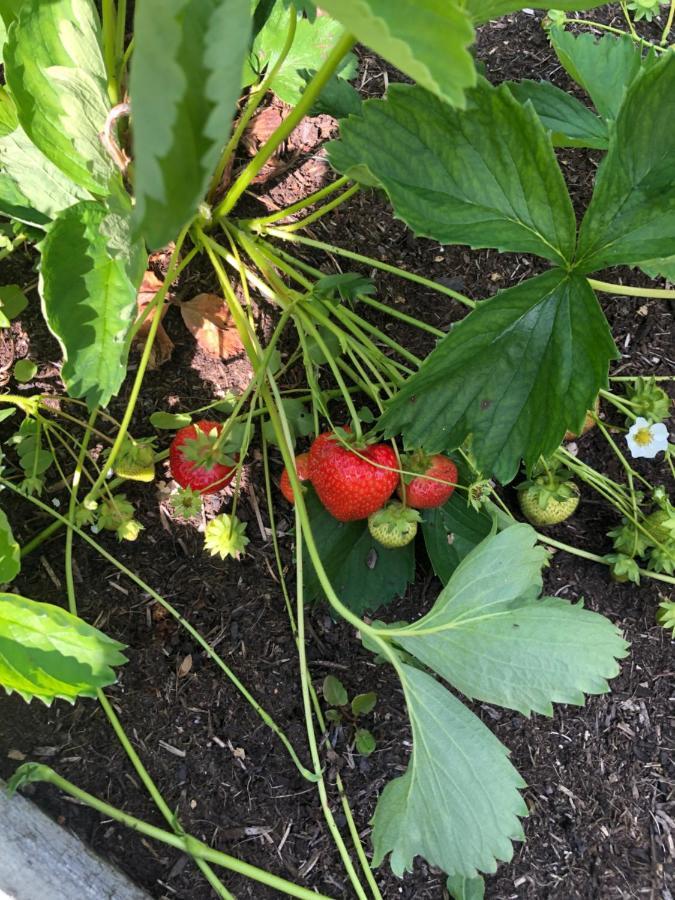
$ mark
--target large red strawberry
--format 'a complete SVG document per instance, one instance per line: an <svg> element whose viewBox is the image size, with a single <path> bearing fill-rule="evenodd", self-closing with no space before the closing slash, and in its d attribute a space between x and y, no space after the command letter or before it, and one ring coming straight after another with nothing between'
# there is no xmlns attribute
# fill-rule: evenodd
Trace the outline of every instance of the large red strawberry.
<svg viewBox="0 0 675 900"><path fill-rule="evenodd" d="M295 457L296 472L299 480L302 482L309 480L309 453L302 453ZM295 502L294 494L287 469L284 467L280 480L279 486L282 493L289 503L294 504Z"/></svg>
<svg viewBox="0 0 675 900"><path fill-rule="evenodd" d="M427 509L441 506L449 499L453 492L457 483L458 473L455 463L447 457L441 454L429 456L422 451L418 451L404 457L402 461L404 470L415 473L415 477L405 483L405 501L407 505L417 509ZM403 487L399 483L398 492L399 496L404 499Z"/></svg>
<svg viewBox="0 0 675 900"><path fill-rule="evenodd" d="M334 433L328 432L318 436L309 449L309 476L319 498L327 510L337 519L343 522L364 519L382 507L394 491L399 479L397 458L392 448L386 444L367 445L362 447L355 444L347 448Z"/></svg>
<svg viewBox="0 0 675 900"><path fill-rule="evenodd" d="M224 448L215 445L223 424L213 421L201 420L178 430L170 446L169 456L171 476L183 488L189 488L202 494L215 493L229 484L234 478L236 454L229 458Z"/></svg>

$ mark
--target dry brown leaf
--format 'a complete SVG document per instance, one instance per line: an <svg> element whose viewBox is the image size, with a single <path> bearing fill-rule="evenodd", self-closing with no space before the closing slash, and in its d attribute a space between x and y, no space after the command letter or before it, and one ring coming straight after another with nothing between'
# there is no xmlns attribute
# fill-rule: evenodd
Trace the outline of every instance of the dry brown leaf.
<svg viewBox="0 0 675 900"><path fill-rule="evenodd" d="M243 353L243 346L225 301L219 295L203 293L180 305L181 313L186 326L195 338L202 349L213 355L228 359Z"/></svg>
<svg viewBox="0 0 675 900"><path fill-rule="evenodd" d="M150 356L148 367L151 370L157 369L171 358L174 347L173 343L160 322ZM147 306L154 299L163 282L151 270L147 270L144 276L137 295L137 307L139 318ZM143 346L146 342L150 327L156 311L153 311L144 321L134 339L134 343ZM169 305L165 303L160 314L163 320Z"/></svg>
<svg viewBox="0 0 675 900"><path fill-rule="evenodd" d="M184 677L191 671L193 663L193 659L191 654L188 654L182 661L178 669L177 674L179 678Z"/></svg>

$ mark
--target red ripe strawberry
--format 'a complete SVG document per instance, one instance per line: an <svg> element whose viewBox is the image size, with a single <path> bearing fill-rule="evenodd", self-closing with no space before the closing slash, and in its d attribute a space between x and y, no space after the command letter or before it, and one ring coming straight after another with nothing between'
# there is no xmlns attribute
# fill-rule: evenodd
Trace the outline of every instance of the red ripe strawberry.
<svg viewBox="0 0 675 900"><path fill-rule="evenodd" d="M309 453L302 453L295 457L296 474L301 482L309 480ZM289 503L294 504L295 500L293 490L287 470L285 467L280 478L280 490Z"/></svg>
<svg viewBox="0 0 675 900"><path fill-rule="evenodd" d="M392 448L386 444L377 444L357 448L345 447L333 432L328 432L318 436L310 448L309 455L309 476L319 498L327 510L338 520L343 522L364 519L382 507L394 491L399 479L397 458Z"/></svg>
<svg viewBox="0 0 675 900"><path fill-rule="evenodd" d="M421 451L403 457L403 469L419 474L405 484L405 501L407 505L416 509L426 509L439 507L449 499L453 492L457 483L458 473L455 463L446 456L439 454L430 456ZM403 487L399 483L398 492L399 497L404 498Z"/></svg>
<svg viewBox="0 0 675 900"><path fill-rule="evenodd" d="M203 495L217 492L229 484L234 476L236 455L232 458L227 456L223 448L216 448L215 443L223 424L214 421L200 420L177 431L171 444L169 453L170 471L173 478L182 488L189 488Z"/></svg>

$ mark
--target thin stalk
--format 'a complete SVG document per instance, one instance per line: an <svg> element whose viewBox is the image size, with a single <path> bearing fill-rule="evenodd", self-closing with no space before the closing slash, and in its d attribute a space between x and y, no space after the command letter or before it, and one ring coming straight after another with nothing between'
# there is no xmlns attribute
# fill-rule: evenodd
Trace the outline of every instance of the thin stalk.
<svg viewBox="0 0 675 900"><path fill-rule="evenodd" d="M35 497L25 497L28 501L70 528L100 555L114 566L171 615L190 635L200 646L211 660L220 668L261 719L280 739L300 773L308 780L314 782L316 776L303 766L285 733L267 712L255 699L234 673L200 633L183 617L173 605L86 533L55 510ZM6 479L0 477L0 484L17 494L21 493L18 488Z"/></svg>
<svg viewBox="0 0 675 900"><path fill-rule="evenodd" d="M156 310L159 317L162 311L157 309L155 305L156 296L151 302L147 304L141 314L134 323L126 339L127 347L130 347L134 339L142 326L147 320L150 315ZM199 251L199 247L193 247L179 263L173 276L173 280L179 277L182 272L189 264Z"/></svg>
<svg viewBox="0 0 675 900"><path fill-rule="evenodd" d="M179 821L166 802L130 741L114 709L103 691L99 689L97 693L97 698L103 709L116 735L140 779L159 811L176 835L184 836L185 832ZM193 857L195 863L218 896L224 900L236 900L204 859Z"/></svg>
<svg viewBox="0 0 675 900"><path fill-rule="evenodd" d="M291 224L280 226L288 233L292 233L298 230L305 228L329 213L347 201L358 192L362 187L356 183L348 189L328 203L322 206L304 218Z"/></svg>
<svg viewBox="0 0 675 900"><path fill-rule="evenodd" d="M212 200L220 185L224 173L252 117L269 89L271 84L285 61L294 43L297 25L297 11L291 3L289 13L289 21L286 39L279 56L260 84L250 92L246 106L224 150L213 177L209 188L208 199Z"/></svg>
<svg viewBox="0 0 675 900"><path fill-rule="evenodd" d="M109 468L113 468L124 441L139 398L140 392L161 318L159 313L169 288L175 277L179 265L178 261L182 245L187 235L187 226L182 230L170 259L168 270L162 285L149 306L153 306L157 310L157 314L153 316L147 338L122 421L109 455L107 462ZM101 485L105 477L103 472L90 493L95 493Z"/></svg>
<svg viewBox="0 0 675 900"><path fill-rule="evenodd" d="M332 900L327 896L297 885L282 878L222 852L213 849L200 840L190 835L176 835L131 816L81 789L46 766L34 765L39 774L36 779L53 785L103 815L153 839L182 851L196 858L208 861L266 885L287 895L305 900Z"/></svg>
<svg viewBox="0 0 675 900"><path fill-rule="evenodd" d="M343 176L299 201L285 208L265 216L247 220L242 220L239 224L246 228L257 231L260 228L280 221L319 202L349 184L350 179L346 176Z"/></svg>
<svg viewBox="0 0 675 900"><path fill-rule="evenodd" d="M573 555L608 566L611 564L603 557L556 540L548 536L539 534L537 536L540 543L554 547L570 553ZM675 585L675 577L670 576L644 569L638 568L638 572L644 576L670 584Z"/></svg>
<svg viewBox="0 0 675 900"><path fill-rule="evenodd" d="M645 298L666 299L675 300L675 290L634 287L600 281L593 279L587 279L588 283L594 290L619 296L630 296L640 298Z"/></svg>
<svg viewBox="0 0 675 900"><path fill-rule="evenodd" d="M291 133L308 112L321 92L353 45L356 40L349 34L345 33L337 42L323 64L307 86L299 102L288 116L279 126L236 180L224 198L214 211L214 219L223 218L231 212L242 195L280 145Z"/></svg>
<svg viewBox="0 0 675 900"><path fill-rule="evenodd" d="M671 1L667 18L662 34L660 42L660 47L665 47L673 22L675 15L675 0L671 0Z"/></svg>
<svg viewBox="0 0 675 900"><path fill-rule="evenodd" d="M621 36L628 34L624 30L591 20L580 18L572 18L568 17L566 20L568 24L579 25L583 25L601 30ZM641 45L652 48L659 52L663 52L663 48L651 42L636 35L633 39Z"/></svg>
<svg viewBox="0 0 675 900"><path fill-rule="evenodd" d="M629 29L630 35L634 40L638 40L638 36L628 10L625 0L620 0L620 5L625 19Z"/></svg>
<svg viewBox="0 0 675 900"><path fill-rule="evenodd" d="M126 22L127 0L118 0L117 19L115 37L115 55L116 63L119 68L119 77L121 82L122 72L122 67L124 56L125 47L124 47L126 32Z"/></svg>
<svg viewBox="0 0 675 900"><path fill-rule="evenodd" d="M609 380L612 381L622 382L633 381L638 377L634 375L629 376L609 376ZM671 381L675 380L675 375L667 376L669 375L664 375L660 376L651 376L654 381ZM602 390L600 393L603 394Z"/></svg>
<svg viewBox="0 0 675 900"><path fill-rule="evenodd" d="M81 444L76 466L72 479L67 517L67 524L65 554L65 572L66 586L69 609L73 615L77 615L77 608L73 572L72 556L73 540L73 527L77 505L77 496L84 463L94 424L98 414L98 406L91 412Z"/></svg>
<svg viewBox="0 0 675 900"><path fill-rule="evenodd" d="M0 262L12 254L26 241L28 236L22 233L16 236L13 240L11 246L0 251Z"/></svg>
<svg viewBox="0 0 675 900"><path fill-rule="evenodd" d="M339 255L352 260L381 270L421 285L436 292L441 293L454 299L471 309L475 308L476 302L465 296L449 288L434 281L380 261L374 258L356 253L334 245L295 234L290 234L280 228L271 228L266 230L266 234L294 243L298 243L333 254Z"/></svg>
<svg viewBox="0 0 675 900"><path fill-rule="evenodd" d="M102 33L103 53L107 78L107 86L109 98L113 107L119 103L119 92L117 79L116 48L117 14L115 0L102 0Z"/></svg>

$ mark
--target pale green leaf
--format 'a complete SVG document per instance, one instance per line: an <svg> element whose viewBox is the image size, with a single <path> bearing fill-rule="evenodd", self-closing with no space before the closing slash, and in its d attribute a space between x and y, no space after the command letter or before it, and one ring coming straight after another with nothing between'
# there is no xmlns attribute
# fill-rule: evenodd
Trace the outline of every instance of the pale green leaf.
<svg viewBox="0 0 675 900"><path fill-rule="evenodd" d="M330 161L341 172L358 179L363 169L387 191L395 212L416 234L451 244L467 244L475 248L493 247L503 251L529 252L560 263L573 257L576 227L571 201L544 126L531 106L522 106L505 86L494 88L481 78L478 87L467 96L468 108L464 111L454 109L419 87L392 85L386 99L365 102L361 115L349 117L341 123L341 141L329 144Z"/></svg>
<svg viewBox="0 0 675 900"><path fill-rule="evenodd" d="M413 733L413 750L407 772L386 786L378 802L373 820L374 866L380 865L387 853L391 853L391 868L398 877L411 870L415 856L420 855L433 866L468 877L475 877L478 871L495 872L497 860L509 860L513 853L512 840L523 840L519 817L527 815L527 808L518 791L525 783L508 759L508 751L479 719L430 675L413 667L402 664L397 668L401 677Z"/></svg>
<svg viewBox="0 0 675 900"><path fill-rule="evenodd" d="M447 889L451 896L452 900L484 900L485 892L485 884L482 877L468 878L461 875L453 875L448 877L446 884Z"/></svg>
<svg viewBox="0 0 675 900"><path fill-rule="evenodd" d="M7 29L18 15L19 11L25 0L0 0L0 17Z"/></svg>
<svg viewBox="0 0 675 900"><path fill-rule="evenodd" d="M338 707L345 706L348 702L348 696L343 684L339 679L332 675L328 675L324 680L323 685L323 694L325 702L332 706Z"/></svg>
<svg viewBox="0 0 675 900"><path fill-rule="evenodd" d="M342 35L344 30L338 21L322 15L313 22L303 18L298 20L292 47L270 85L271 89L285 102L293 105L297 104L305 89L308 75L319 69ZM276 3L264 27L254 42L251 55L252 79L275 65L286 42L290 12L282 4ZM348 54L340 69L343 78L352 78L356 73L356 66L353 54ZM295 9L291 14L296 15Z"/></svg>
<svg viewBox="0 0 675 900"><path fill-rule="evenodd" d="M467 697L507 707L528 715L533 711L552 716L552 702L583 705L584 695L608 692L607 679L617 676L619 669L616 659L625 656L627 645L614 625L606 618L560 598L546 597L537 601L541 588L540 570L547 556L543 547L536 544L537 535L529 525L518 524L484 540L458 567L428 614L405 628L396 630L395 642L445 679Z"/></svg>
<svg viewBox="0 0 675 900"><path fill-rule="evenodd" d="M396 4L388 0L316 0L316 4L340 22L359 41L379 54L423 87L453 104L464 105L464 91L475 84L476 76L473 61L468 48L473 43L474 33L470 20L462 5L454 0L397 0Z"/></svg>
<svg viewBox="0 0 675 900"><path fill-rule="evenodd" d="M40 603L14 594L0 593L0 683L8 693L16 692L26 700L37 698L49 706L54 699L61 698L73 702L79 696L95 697L98 689L115 682L113 667L127 662L121 651L124 646L60 607L45 603Z"/></svg>
<svg viewBox="0 0 675 900"><path fill-rule="evenodd" d="M28 303L27 297L19 285L13 284L0 286L0 310L8 319L12 319L18 316L27 307Z"/></svg>
<svg viewBox="0 0 675 900"><path fill-rule="evenodd" d="M131 69L130 89L134 138L136 207L135 224L151 248L159 247L173 239L197 211L227 140L240 88L242 69L251 27L250 0L145 0L136 6L135 27L135 47Z"/></svg>
<svg viewBox="0 0 675 900"><path fill-rule="evenodd" d="M108 195L114 170L99 138L109 111L105 70L99 44L100 23L92 0L25 0L9 36L5 51L5 75L17 106L19 121L32 142L64 173L78 185L96 194Z"/></svg>
<svg viewBox="0 0 675 900"><path fill-rule="evenodd" d="M403 433L406 447L436 452L459 447L470 433L474 434L472 447L479 468L486 476L492 473L505 484L516 475L521 457L530 465L557 448L567 428L577 425L607 382L609 361L617 355L607 321L586 279L576 274L566 275L560 270L552 270L500 293L481 304L451 330L389 404L380 423L388 437Z"/></svg>
<svg viewBox="0 0 675 900"><path fill-rule="evenodd" d="M476 25L512 12L516 12L523 9L521 0L465 0L466 7ZM598 0L556 0L554 8L562 11L587 10L604 4ZM534 9L550 9L550 4L536 1L529 5Z"/></svg>
<svg viewBox="0 0 675 900"><path fill-rule="evenodd" d="M109 229L113 230L119 242L123 222L117 215L113 216L103 207L93 202L82 202L60 214L50 229L41 246L41 294L45 316L50 329L62 346L64 357L62 376L71 396L86 398L89 405L106 405L119 389L126 375L127 337L136 309L136 292L140 276L137 262L133 266L118 247L112 256L113 243Z"/></svg>
<svg viewBox="0 0 675 900"><path fill-rule="evenodd" d="M30 381L36 373L38 368L34 361L27 359L23 359L16 362L14 368L14 377L17 382L22 383Z"/></svg>
<svg viewBox="0 0 675 900"><path fill-rule="evenodd" d="M358 753L366 757L372 754L376 748L377 745L374 737L370 731L366 729L358 728L355 734L355 747Z"/></svg>
<svg viewBox="0 0 675 900"><path fill-rule="evenodd" d="M21 569L20 547L18 543L15 539L9 522L4 512L0 509L0 584L5 584L11 582L19 573Z"/></svg>
<svg viewBox="0 0 675 900"><path fill-rule="evenodd" d="M588 147L598 149L608 149L608 131L606 123L573 96L546 81L523 80L519 82L507 82L510 92L522 103L531 102L543 124L551 133L551 138L554 146L575 147Z"/></svg>
<svg viewBox="0 0 675 900"><path fill-rule="evenodd" d="M550 30L551 43L561 63L571 77L588 93L601 116L610 121L616 119L628 88L640 70L642 63L642 51L628 34L618 37L608 34L600 38L588 33L576 35L557 27Z"/></svg>
<svg viewBox="0 0 675 900"><path fill-rule="evenodd" d="M176 430L191 424L192 420L190 415L185 413L172 414L160 411L150 415L150 424L157 429Z"/></svg>
<svg viewBox="0 0 675 900"><path fill-rule="evenodd" d="M352 714L356 717L366 715L373 710L377 702L377 694L374 692L369 692L356 695L351 702L351 706Z"/></svg>
<svg viewBox="0 0 675 900"><path fill-rule="evenodd" d="M639 75L630 87L611 133L609 151L600 166L593 195L580 229L577 265L581 271L588 272L619 264L632 264L672 255L675 244L675 181L673 177L675 154L675 53L669 53Z"/></svg>

